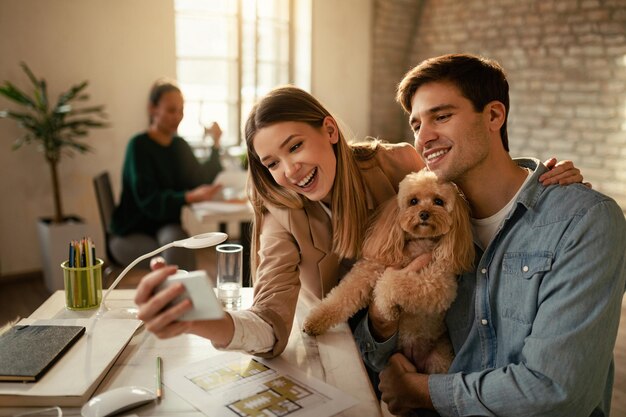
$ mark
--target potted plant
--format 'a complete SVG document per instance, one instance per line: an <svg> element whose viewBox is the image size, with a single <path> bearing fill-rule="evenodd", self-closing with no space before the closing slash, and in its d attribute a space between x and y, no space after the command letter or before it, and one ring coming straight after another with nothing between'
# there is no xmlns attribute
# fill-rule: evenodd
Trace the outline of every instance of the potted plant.
<svg viewBox="0 0 626 417"><path fill-rule="evenodd" d="M90 129L107 127L105 120L104 106L96 106L77 108L73 103L87 101L89 97L84 91L89 82L84 81L71 87L68 91L61 93L55 104L50 103L45 78L37 79L25 62L20 64L32 84L33 91L31 96L7 80L0 87L0 95L21 106L21 110L8 110L0 111L0 118L14 119L26 132L15 140L12 147L14 150L29 144L37 144L39 150L43 152L45 160L50 170L54 203L54 217L40 219L38 227L43 258L44 276L49 290L63 289L62 275L59 265L62 259L55 252L67 255L68 235L70 239L76 239L85 235L78 230L63 231L68 228L73 229L83 221L75 216L67 216L63 213L58 167L62 154L72 156L75 152L84 153L91 150L89 146L77 140L87 135Z"/></svg>

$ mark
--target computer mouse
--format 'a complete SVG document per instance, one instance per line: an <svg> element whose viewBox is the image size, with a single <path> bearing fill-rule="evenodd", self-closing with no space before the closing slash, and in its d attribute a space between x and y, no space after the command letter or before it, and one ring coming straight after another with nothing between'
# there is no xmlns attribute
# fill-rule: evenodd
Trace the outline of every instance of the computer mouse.
<svg viewBox="0 0 626 417"><path fill-rule="evenodd" d="M93 397L81 408L81 416L86 417L104 417L111 416L147 403L156 400L157 397L155 393L143 387L135 386L125 386L109 390Z"/></svg>

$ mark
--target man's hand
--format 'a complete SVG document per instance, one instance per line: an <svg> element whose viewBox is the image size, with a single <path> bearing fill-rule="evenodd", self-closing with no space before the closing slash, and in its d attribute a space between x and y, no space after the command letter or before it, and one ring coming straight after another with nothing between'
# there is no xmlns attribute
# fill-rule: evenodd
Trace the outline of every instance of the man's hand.
<svg viewBox="0 0 626 417"><path fill-rule="evenodd" d="M375 340L379 342L386 341L396 333L398 329L398 320L387 320L381 313L374 298L368 309L369 325L370 331ZM414 259L410 264L403 268L403 272L417 272L426 266L431 260L431 254L423 254Z"/></svg>
<svg viewBox="0 0 626 417"><path fill-rule="evenodd" d="M410 361L401 353L396 353L390 358L387 366L380 374L380 379L379 388L382 394L381 398L388 406L389 411L395 415L404 415L415 409L426 409L435 410L431 401L428 386L428 375L416 373L416 369Z"/></svg>

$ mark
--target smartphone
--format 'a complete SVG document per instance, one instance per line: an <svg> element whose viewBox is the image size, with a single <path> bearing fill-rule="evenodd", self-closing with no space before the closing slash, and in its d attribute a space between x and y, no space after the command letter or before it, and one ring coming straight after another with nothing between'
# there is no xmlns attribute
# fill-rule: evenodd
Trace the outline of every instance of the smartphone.
<svg viewBox="0 0 626 417"><path fill-rule="evenodd" d="M166 308L178 303L187 298L191 300L193 308L182 315L178 320L183 321L219 319L225 315L221 304L218 300L214 291L212 284L205 271L202 270L189 272L183 271L168 277L157 289L157 292L179 282L183 283L185 290L182 294L175 298Z"/></svg>

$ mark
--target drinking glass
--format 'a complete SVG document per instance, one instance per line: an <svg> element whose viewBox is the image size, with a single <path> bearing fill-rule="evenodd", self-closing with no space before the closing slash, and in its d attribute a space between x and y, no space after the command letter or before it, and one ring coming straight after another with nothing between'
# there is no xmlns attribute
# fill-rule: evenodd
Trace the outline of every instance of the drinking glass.
<svg viewBox="0 0 626 417"><path fill-rule="evenodd" d="M217 256L217 281L218 297L224 308L228 310L238 310L241 305L242 269L243 246L229 243L216 246Z"/></svg>

